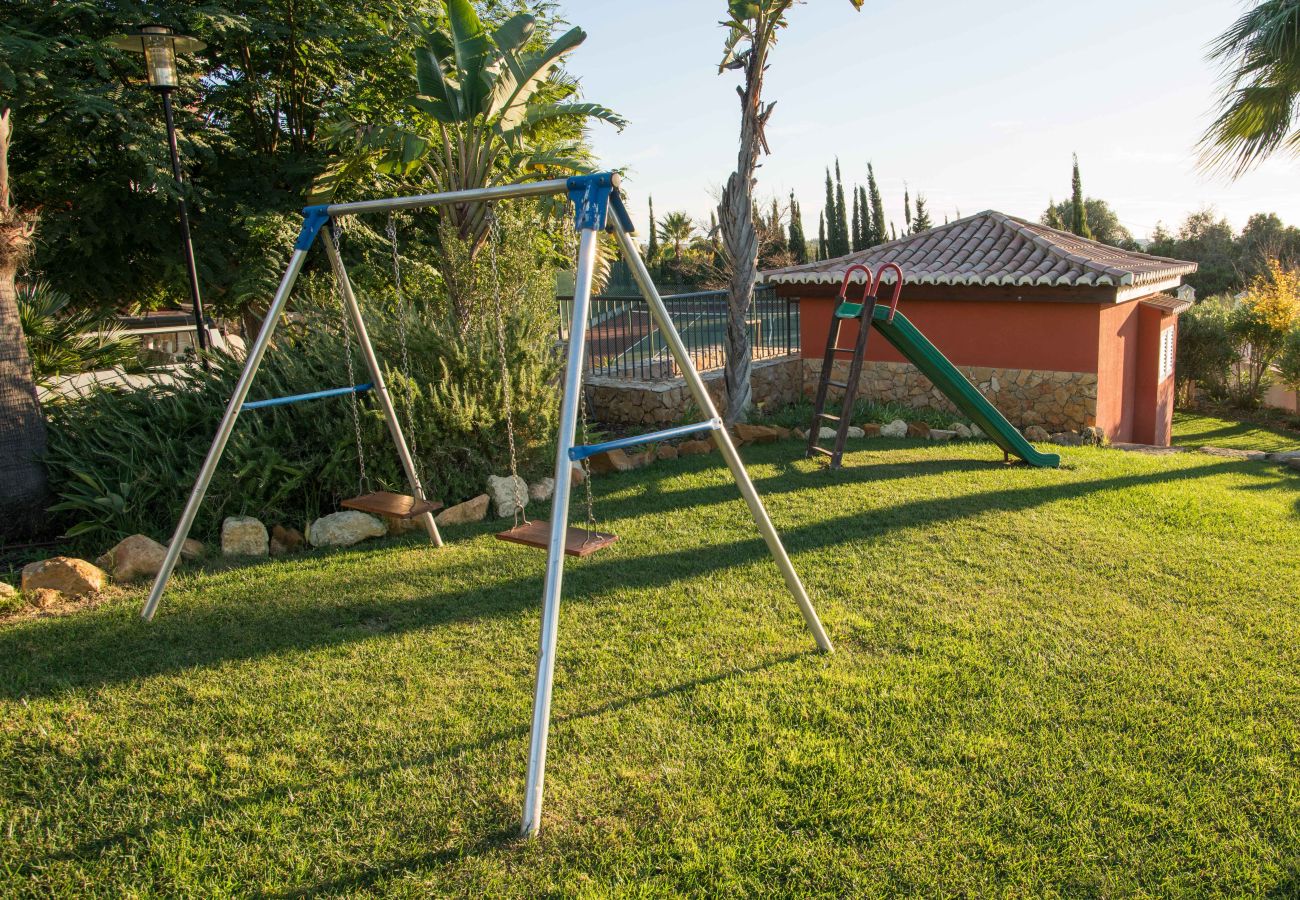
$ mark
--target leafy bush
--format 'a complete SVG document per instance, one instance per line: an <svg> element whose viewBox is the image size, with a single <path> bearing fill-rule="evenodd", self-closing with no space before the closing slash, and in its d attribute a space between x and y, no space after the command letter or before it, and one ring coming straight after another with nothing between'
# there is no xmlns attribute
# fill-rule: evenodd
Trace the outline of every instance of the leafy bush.
<svg viewBox="0 0 1300 900"><path fill-rule="evenodd" d="M1231 297L1209 297L1183 314L1179 319L1178 332L1176 374L1180 394L1187 400L1191 399L1193 386L1198 387L1214 400L1227 399L1229 373L1238 355L1229 328L1233 305Z"/></svg>
<svg viewBox="0 0 1300 900"><path fill-rule="evenodd" d="M139 361L137 341L117 326L111 317L105 317L91 309L71 309L68 295L51 287L48 282L37 280L18 285L17 300L19 314L37 384L44 387L60 376L135 364Z"/></svg>
<svg viewBox="0 0 1300 900"><path fill-rule="evenodd" d="M55 507L70 535L92 536L101 544L138 531L162 539L170 534L242 368L242 362L217 353L209 371L187 370L174 385L157 376L150 387L135 391L98 390L86 398L51 408L48 466L59 500ZM462 335L448 315L429 310L407 322L409 371L401 371L400 314L390 300L367 303L367 324L428 494L453 503L482 492L488 474L508 468L503 392L495 324L490 317ZM195 536L212 538L226 515L245 514L299 526L358 492L358 452L347 397L246 412L240 417L195 526ZM548 267L519 275L520 259L511 258L507 266L515 280L505 318L506 355L513 379L515 424L524 475L536 475L548 467L557 400L554 379L558 363L550 318L536 315L538 293L550 293L553 280ZM340 311L320 284L307 283L295 323L284 325L261 367L250 399L303 393L348 384ZM356 395L369 489L408 490L380 412L371 394ZM359 353L354 362L357 381L366 381Z"/></svg>

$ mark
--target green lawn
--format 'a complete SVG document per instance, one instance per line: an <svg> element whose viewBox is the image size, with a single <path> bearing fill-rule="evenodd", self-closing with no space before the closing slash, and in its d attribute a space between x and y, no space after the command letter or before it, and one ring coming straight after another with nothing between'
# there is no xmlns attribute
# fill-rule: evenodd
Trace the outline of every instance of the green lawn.
<svg viewBox="0 0 1300 900"><path fill-rule="evenodd" d="M492 540L488 526L453 532L444 551L405 542L185 576L150 627L136 621L138 596L75 615L0 628L0 895L549 896L1297 897L1300 883L1300 478L1275 466L1190 455L1164 457L1065 447L1063 470L1004 467L991 444L929 445L875 440L832 475L801 459L796 441L744 451L839 652L818 654L715 454L598 480L598 513L624 540L567 572L543 838L517 841L543 556Z"/></svg>
<svg viewBox="0 0 1300 900"><path fill-rule="evenodd" d="M1286 427L1282 417L1276 416L1274 421L1230 418L1228 414L1183 410L1174 413L1172 440L1173 445L1196 447L1207 446L1274 452L1300 450L1300 431Z"/></svg>

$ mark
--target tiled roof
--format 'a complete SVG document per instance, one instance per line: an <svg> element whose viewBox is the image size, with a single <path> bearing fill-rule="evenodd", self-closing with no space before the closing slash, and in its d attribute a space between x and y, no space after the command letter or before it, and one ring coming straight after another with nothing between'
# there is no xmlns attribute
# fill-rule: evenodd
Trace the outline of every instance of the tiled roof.
<svg viewBox="0 0 1300 900"><path fill-rule="evenodd" d="M1092 286L1138 286L1158 283L1196 272L1197 264L1117 248L994 211L986 211L958 221L839 258L768 271L760 276L764 282L797 284L840 283L849 266L862 263L874 271L881 263L894 262L903 268L906 284Z"/></svg>

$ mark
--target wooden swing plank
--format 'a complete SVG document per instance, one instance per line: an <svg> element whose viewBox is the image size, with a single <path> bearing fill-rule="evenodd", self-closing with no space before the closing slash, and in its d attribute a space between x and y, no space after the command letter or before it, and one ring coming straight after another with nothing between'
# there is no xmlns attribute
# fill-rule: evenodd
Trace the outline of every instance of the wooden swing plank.
<svg viewBox="0 0 1300 900"><path fill-rule="evenodd" d="M616 535L591 531L575 527L569 527L566 534L565 545L565 554L573 557L584 558L611 545L619 539ZM550 522L543 520L536 520L496 534L497 539L543 550L548 550L550 537Z"/></svg>
<svg viewBox="0 0 1300 900"><path fill-rule="evenodd" d="M340 505L345 508L382 516L387 516L402 519L411 519L443 509L443 502L435 500L421 500L415 497L384 491L379 491L342 501Z"/></svg>

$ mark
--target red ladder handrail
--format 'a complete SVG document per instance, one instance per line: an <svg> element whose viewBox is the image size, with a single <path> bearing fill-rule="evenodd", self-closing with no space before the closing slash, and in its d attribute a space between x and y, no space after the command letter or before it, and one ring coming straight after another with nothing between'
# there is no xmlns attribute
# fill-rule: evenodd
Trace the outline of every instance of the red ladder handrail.
<svg viewBox="0 0 1300 900"><path fill-rule="evenodd" d="M888 321L892 323L900 298L904 280L903 271L899 265L893 262L882 264L878 269L875 276L875 282L877 290L883 285L883 276L886 271L892 269L896 274Z"/></svg>

